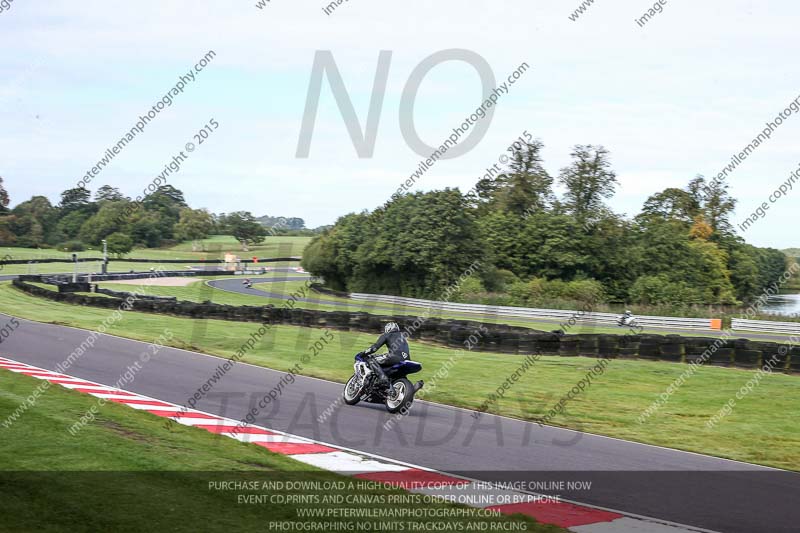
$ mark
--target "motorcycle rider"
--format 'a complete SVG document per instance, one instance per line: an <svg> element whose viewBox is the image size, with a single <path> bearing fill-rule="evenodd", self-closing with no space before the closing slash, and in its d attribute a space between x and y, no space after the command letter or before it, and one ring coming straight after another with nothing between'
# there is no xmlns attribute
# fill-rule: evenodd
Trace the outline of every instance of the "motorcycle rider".
<svg viewBox="0 0 800 533"><path fill-rule="evenodd" d="M396 364L410 359L410 350L405 335L401 332L397 323L393 322L388 322L384 328L384 332L371 347L358 354L366 357L368 362L378 378L377 384L381 386L388 386L389 382L388 378L384 372L384 368L388 368ZM384 345L388 348L388 352L380 355L371 356Z"/></svg>
<svg viewBox="0 0 800 533"><path fill-rule="evenodd" d="M632 318L632 314L630 310L626 310L624 314L620 317L620 325L627 325Z"/></svg>
<svg viewBox="0 0 800 533"><path fill-rule="evenodd" d="M250 278L246 278L243 282L243 285L248 288L251 288L252 284Z"/></svg>

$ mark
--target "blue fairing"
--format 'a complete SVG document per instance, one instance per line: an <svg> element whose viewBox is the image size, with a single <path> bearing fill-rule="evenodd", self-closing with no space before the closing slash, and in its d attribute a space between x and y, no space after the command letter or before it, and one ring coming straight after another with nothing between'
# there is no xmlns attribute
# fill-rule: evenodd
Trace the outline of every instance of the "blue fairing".
<svg viewBox="0 0 800 533"><path fill-rule="evenodd" d="M406 361L396 364L389 368L385 370L387 376L398 378L399 377L403 377L409 374L415 373L421 371L422 365L416 362L412 361Z"/></svg>

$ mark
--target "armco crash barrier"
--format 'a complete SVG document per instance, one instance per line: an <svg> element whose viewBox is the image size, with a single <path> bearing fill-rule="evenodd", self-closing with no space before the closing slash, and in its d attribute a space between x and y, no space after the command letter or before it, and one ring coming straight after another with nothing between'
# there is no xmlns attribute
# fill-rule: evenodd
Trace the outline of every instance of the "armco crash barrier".
<svg viewBox="0 0 800 533"><path fill-rule="evenodd" d="M269 306L231 306L207 302L167 301L140 298L132 302L132 311L173 315L183 317L290 325L372 333L377 335L385 322L395 321L405 330L412 331L410 338L466 350L468 341L472 351L489 351L498 353L527 354L540 352L547 355L584 356L611 358L641 358L653 360L688 363L700 359L705 351L716 343L717 349L704 364L745 368L758 368L775 356L775 363L771 366L777 371L800 373L800 346L732 338L724 346L719 339L704 337L684 337L676 335L632 334L623 335L601 334L564 335L539 331L517 326L435 318L430 318L414 327L415 316L379 316L361 312L325 311ZM116 309L124 302L124 298L89 296L72 292L59 293L17 279L12 282L15 287L30 294L66 303Z"/></svg>
<svg viewBox="0 0 800 533"><path fill-rule="evenodd" d="M357 293L334 293L336 296L346 297L357 301L437 309L456 313L485 315L490 314L500 317L511 317L566 322L601 325L617 325L618 315L610 313L584 312L569 310L540 309L520 307L461 303L420 299L386 295ZM636 316L639 325L650 328L678 328L690 330L722 330L722 320L716 319L646 316ZM311 288L316 291L330 294L335 292L315 284Z"/></svg>
<svg viewBox="0 0 800 533"><path fill-rule="evenodd" d="M744 331L768 333L790 334L800 336L800 322L783 322L759 320L751 320L734 318L732 321L732 329L735 331Z"/></svg>

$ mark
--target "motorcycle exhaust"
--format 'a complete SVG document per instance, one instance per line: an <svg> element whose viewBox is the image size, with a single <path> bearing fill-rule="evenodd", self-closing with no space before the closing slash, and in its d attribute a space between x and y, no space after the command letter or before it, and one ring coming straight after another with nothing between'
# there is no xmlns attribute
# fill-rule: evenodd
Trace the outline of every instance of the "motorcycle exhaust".
<svg viewBox="0 0 800 533"><path fill-rule="evenodd" d="M424 384L423 380L419 380L414 386L414 393L418 392L423 386Z"/></svg>

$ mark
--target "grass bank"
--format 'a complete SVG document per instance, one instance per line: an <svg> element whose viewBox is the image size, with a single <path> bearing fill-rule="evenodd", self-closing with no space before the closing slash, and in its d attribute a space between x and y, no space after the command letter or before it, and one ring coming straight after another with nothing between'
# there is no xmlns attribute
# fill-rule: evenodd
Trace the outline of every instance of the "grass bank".
<svg viewBox="0 0 800 533"><path fill-rule="evenodd" d="M192 532L203 531L269 531L271 522L310 520L298 517L298 509L382 508L390 497L402 497L404 492L379 486L362 489L336 486L323 494L382 498L384 503L366 503L348 506L336 503L321 503L322 491L222 490L211 482L251 481L272 482L347 483L352 479L325 472L251 444L246 444L199 429L177 425L166 431L160 417L109 402L100 408L98 418L73 437L66 429L97 403L95 398L53 385L19 421L0 431L0 485L3 495L0 501L3 531L84 532L108 531L123 532L154 531ZM0 369L0 415L3 419L28 397L42 381ZM538 524L526 518L480 518L458 517L448 514L442 521L462 524L492 522L527 522L529 531L537 533L564 532L560 528ZM318 495L317 503L279 503L268 500L257 504L242 504L239 495ZM418 502L404 505L413 509L427 509L447 513L455 507L439 503ZM360 518L325 518L325 523L356 525ZM373 530L377 530L379 520L373 520ZM426 519L407 519L409 523Z"/></svg>

